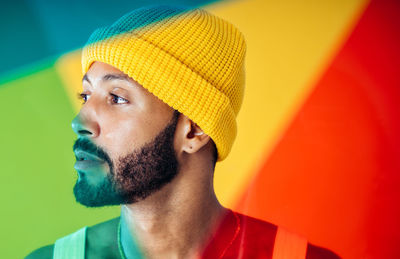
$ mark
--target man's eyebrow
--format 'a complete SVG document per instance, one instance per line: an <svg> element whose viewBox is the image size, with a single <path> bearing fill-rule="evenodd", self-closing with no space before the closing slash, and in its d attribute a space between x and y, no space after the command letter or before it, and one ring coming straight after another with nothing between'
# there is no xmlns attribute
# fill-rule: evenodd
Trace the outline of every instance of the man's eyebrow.
<svg viewBox="0 0 400 259"><path fill-rule="evenodd" d="M124 80L129 81L130 77L128 75L122 74L107 74L102 77L102 81L119 80ZM91 83L91 82L87 76L87 74L86 73L83 77L82 82L85 81L87 81L90 85Z"/></svg>
<svg viewBox="0 0 400 259"><path fill-rule="evenodd" d="M116 80L124 80L129 81L129 79L130 79L128 75L122 74L107 74L105 75L104 75L102 79L103 81Z"/></svg>

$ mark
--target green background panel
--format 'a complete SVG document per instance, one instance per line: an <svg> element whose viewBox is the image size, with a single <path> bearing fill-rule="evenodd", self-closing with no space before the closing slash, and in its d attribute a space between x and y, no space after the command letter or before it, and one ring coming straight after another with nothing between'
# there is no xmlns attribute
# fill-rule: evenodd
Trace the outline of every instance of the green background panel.
<svg viewBox="0 0 400 259"><path fill-rule="evenodd" d="M2 35L0 42L0 80L4 77L9 77L11 72L16 74L21 67L40 61L44 58L61 55L74 49L81 48L86 42L93 30L99 27L109 25L128 12L137 8L144 6L156 4L164 4L183 5L191 7L207 4L215 0L116 0L112 1L106 0L90 0L86 1L72 0L59 0L55 1L41 0L14 0L12 1L2 1L0 11L0 35Z"/></svg>
<svg viewBox="0 0 400 259"><path fill-rule="evenodd" d="M2 241L0 258L22 258L35 248L52 243L58 238L74 231L86 225L91 225L109 218L119 215L119 207L88 209L76 203L73 194L72 189L77 176L73 166L75 160L72 150L72 146L76 137L71 128L71 122L74 116L74 112L55 69L49 64L46 68L31 75L8 83L0 87L1 132L0 137L1 148L0 152L2 184L0 190L0 200L3 208L2 215L0 237Z"/></svg>

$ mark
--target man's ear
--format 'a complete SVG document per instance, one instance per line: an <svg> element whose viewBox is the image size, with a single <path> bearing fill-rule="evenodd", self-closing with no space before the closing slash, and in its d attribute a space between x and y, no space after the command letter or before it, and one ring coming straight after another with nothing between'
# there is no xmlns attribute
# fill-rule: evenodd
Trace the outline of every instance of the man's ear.
<svg viewBox="0 0 400 259"><path fill-rule="evenodd" d="M203 131L199 126L187 117L186 116L182 116L182 126L183 132L182 130L183 136L181 150L187 153L192 154L198 151L203 147L210 141L210 137L205 133Z"/></svg>

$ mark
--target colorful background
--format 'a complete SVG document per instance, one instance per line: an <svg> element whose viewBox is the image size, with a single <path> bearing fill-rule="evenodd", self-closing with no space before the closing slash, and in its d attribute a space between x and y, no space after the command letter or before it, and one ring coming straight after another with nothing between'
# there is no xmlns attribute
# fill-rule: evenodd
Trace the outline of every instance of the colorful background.
<svg viewBox="0 0 400 259"><path fill-rule="evenodd" d="M231 155L216 167L215 181L217 194L223 204L249 215L281 225L306 236L312 243L329 248L344 258L400 258L400 56L400 2L387 0L301 0L173 1L71 1L19 0L2 4L0 11L0 109L1 113L0 150L0 166L2 181L0 196L2 206L1 221L1 258L21 258L37 247L52 243L58 238L72 232L85 225L92 225L119 214L118 207L89 209L75 203L72 190L76 177L72 147L75 137L69 126L80 106L75 94L79 91L81 79L79 50L95 28L109 24L132 9L157 2L200 6L232 22L245 34L248 47L246 62L247 75L245 98L238 119L239 131Z"/></svg>

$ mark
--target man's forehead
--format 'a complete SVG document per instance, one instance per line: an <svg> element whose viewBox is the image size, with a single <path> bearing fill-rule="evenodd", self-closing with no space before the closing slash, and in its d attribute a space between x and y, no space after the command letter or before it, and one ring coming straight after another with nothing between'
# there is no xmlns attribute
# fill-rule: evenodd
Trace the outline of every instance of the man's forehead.
<svg viewBox="0 0 400 259"><path fill-rule="evenodd" d="M83 76L82 80L83 88L87 87L84 85L89 85L89 87L94 89L99 87L100 88L104 88L100 85L106 85L107 82L111 82L116 81L123 82L123 84L118 85L118 87L135 93L141 96L146 96L146 98L150 98L158 102L162 103L172 109L169 105L166 104L136 81L126 74L120 70L106 63L95 61L90 67L86 74Z"/></svg>
<svg viewBox="0 0 400 259"><path fill-rule="evenodd" d="M90 84L94 83L94 81L100 81L104 82L118 80L126 81L131 83L135 85L137 85L137 83L131 78L129 76L118 69L108 64L101 62L97 62L97 61L92 64L87 73L83 76L82 80L82 84L83 82L87 82Z"/></svg>

